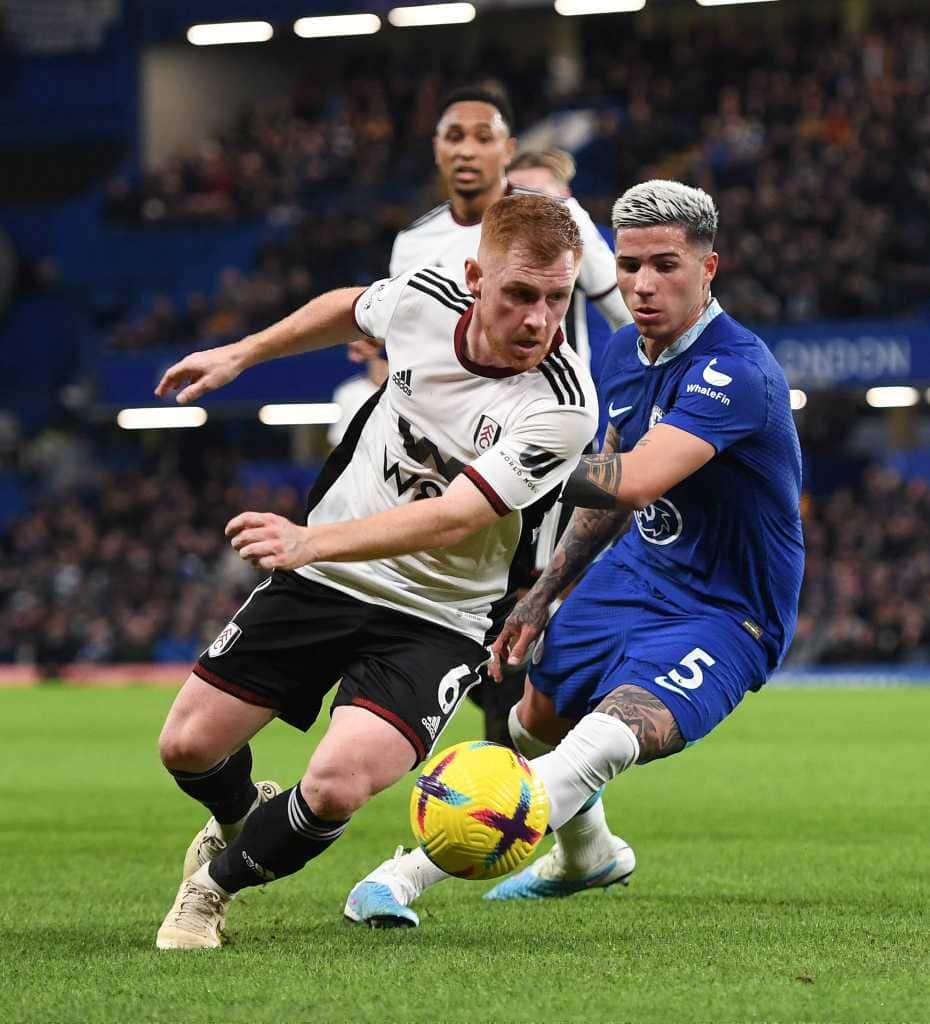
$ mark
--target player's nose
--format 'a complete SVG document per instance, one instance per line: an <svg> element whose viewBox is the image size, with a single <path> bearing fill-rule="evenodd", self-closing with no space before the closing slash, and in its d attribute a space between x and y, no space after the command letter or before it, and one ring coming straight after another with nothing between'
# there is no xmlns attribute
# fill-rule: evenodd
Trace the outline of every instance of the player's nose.
<svg viewBox="0 0 930 1024"><path fill-rule="evenodd" d="M542 330L545 326L546 320L546 310L544 304L538 304L527 308L524 318L524 326L528 329L538 332Z"/></svg>
<svg viewBox="0 0 930 1024"><path fill-rule="evenodd" d="M648 295L654 293L655 289L655 279L653 274L648 270L644 268L637 272L634 283L634 290L637 295Z"/></svg>

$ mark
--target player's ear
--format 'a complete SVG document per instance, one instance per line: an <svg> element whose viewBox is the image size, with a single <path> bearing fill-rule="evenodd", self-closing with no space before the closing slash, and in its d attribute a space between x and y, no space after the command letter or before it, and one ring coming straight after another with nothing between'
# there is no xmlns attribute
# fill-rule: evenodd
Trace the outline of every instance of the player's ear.
<svg viewBox="0 0 930 1024"><path fill-rule="evenodd" d="M709 284L715 277L719 263L719 254L716 252L709 252L704 258L704 268L706 283Z"/></svg>
<svg viewBox="0 0 930 1024"><path fill-rule="evenodd" d="M480 297L483 274L479 264L474 258L467 258L465 262L465 284L469 291L476 299Z"/></svg>
<svg viewBox="0 0 930 1024"><path fill-rule="evenodd" d="M507 141L506 146L507 163L509 164L513 159L516 153L518 145L518 141L516 137L511 136Z"/></svg>

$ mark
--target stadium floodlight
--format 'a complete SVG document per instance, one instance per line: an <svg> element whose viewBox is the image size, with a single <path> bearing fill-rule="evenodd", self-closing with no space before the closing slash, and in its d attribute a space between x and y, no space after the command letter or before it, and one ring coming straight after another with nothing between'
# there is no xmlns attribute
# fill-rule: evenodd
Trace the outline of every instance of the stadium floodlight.
<svg viewBox="0 0 930 1024"><path fill-rule="evenodd" d="M808 396L803 390L797 389L790 389L790 406L793 411L798 411L804 408L808 402Z"/></svg>
<svg viewBox="0 0 930 1024"><path fill-rule="evenodd" d="M262 406L259 410L258 417L261 423L268 425L331 424L338 422L341 416L340 406L336 403L319 403L295 404L271 404Z"/></svg>
<svg viewBox="0 0 930 1024"><path fill-rule="evenodd" d="M919 402L920 396L916 388L908 386L885 386L883 387L874 387L867 390L866 395L866 401L869 406L875 408L889 408L913 406Z"/></svg>
<svg viewBox="0 0 930 1024"><path fill-rule="evenodd" d="M193 25L187 30L186 37L191 44L199 46L257 42L264 42L271 39L274 31L272 25L264 20L243 22L201 24Z"/></svg>
<svg viewBox="0 0 930 1024"><path fill-rule="evenodd" d="M695 0L699 5L706 7L727 6L731 5L770 2L774 2L774 0Z"/></svg>
<svg viewBox="0 0 930 1024"><path fill-rule="evenodd" d="M470 2L453 2L449 3L428 4L420 6L393 7L388 14L390 24L395 27L414 27L431 25L460 24L471 22L476 17L476 9Z"/></svg>
<svg viewBox="0 0 930 1024"><path fill-rule="evenodd" d="M564 16L619 13L629 13L642 10L645 6L646 0L555 0L554 7L557 13Z"/></svg>
<svg viewBox="0 0 930 1024"><path fill-rule="evenodd" d="M121 410L117 416L118 427L128 430L201 427L207 420L206 409L195 407L169 407L129 408Z"/></svg>
<svg viewBox="0 0 930 1024"><path fill-rule="evenodd" d="M369 13L304 17L294 21L294 33L302 38L316 38L373 34L379 31L382 21L377 15Z"/></svg>

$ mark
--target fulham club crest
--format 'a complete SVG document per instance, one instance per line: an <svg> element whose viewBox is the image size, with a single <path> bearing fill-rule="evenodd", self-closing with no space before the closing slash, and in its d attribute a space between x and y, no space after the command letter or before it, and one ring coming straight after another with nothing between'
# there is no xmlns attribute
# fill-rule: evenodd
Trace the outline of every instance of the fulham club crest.
<svg viewBox="0 0 930 1024"><path fill-rule="evenodd" d="M482 453L491 449L498 440L501 434L501 427L497 422L487 415L482 415L478 423L474 436L474 444L477 452Z"/></svg>
<svg viewBox="0 0 930 1024"><path fill-rule="evenodd" d="M208 655L213 658L219 657L231 648L242 632L241 627L231 620L223 629L208 649Z"/></svg>

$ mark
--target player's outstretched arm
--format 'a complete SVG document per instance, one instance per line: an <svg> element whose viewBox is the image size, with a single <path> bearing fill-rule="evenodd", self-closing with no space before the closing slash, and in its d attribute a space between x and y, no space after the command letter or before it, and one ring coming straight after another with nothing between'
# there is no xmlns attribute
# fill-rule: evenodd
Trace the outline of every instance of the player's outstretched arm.
<svg viewBox="0 0 930 1024"><path fill-rule="evenodd" d="M500 518L483 494L464 474L459 474L442 496L419 500L360 519L309 526L300 526L272 513L245 512L231 520L226 526L226 535L241 557L261 569L294 569L313 562L373 560L452 546Z"/></svg>
<svg viewBox="0 0 930 1024"><path fill-rule="evenodd" d="M332 291L317 297L293 313L268 328L234 343L189 355L167 370L155 390L156 396L163 397L173 390L178 390L176 401L180 404L187 404L235 380L248 367L274 359L331 346L357 336L359 332L353 313L354 300L365 290L361 288L345 288Z"/></svg>
<svg viewBox="0 0 930 1024"><path fill-rule="evenodd" d="M679 428L660 423L651 429L630 452L584 456L568 481L563 492L563 500L578 507L589 509L612 510L622 509L626 511L645 508L673 487L705 465L716 453L713 446L697 436Z"/></svg>

